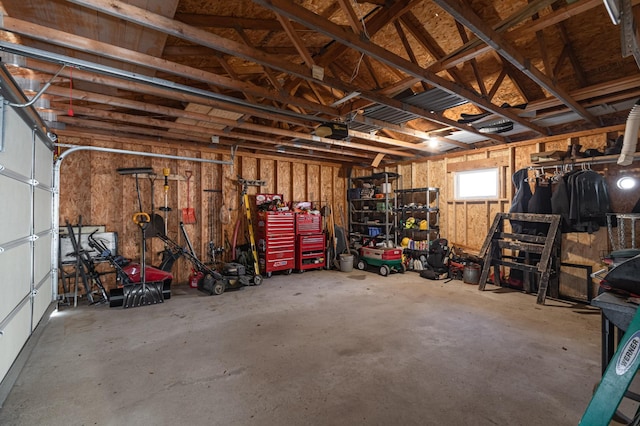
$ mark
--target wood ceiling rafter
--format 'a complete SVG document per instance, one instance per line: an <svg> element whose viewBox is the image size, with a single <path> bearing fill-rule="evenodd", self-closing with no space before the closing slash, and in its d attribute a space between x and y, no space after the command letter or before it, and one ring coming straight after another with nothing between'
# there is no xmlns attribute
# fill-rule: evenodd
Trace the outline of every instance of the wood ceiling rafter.
<svg viewBox="0 0 640 426"><path fill-rule="evenodd" d="M172 149L183 149L190 150L194 149L193 143L185 143L181 141L169 140L160 141L156 138L143 139L139 136L135 138L135 143L142 146L161 147ZM96 129L91 131L97 140L118 143L129 144L133 142L131 137L115 136L108 132ZM86 137L87 132L82 128L77 129L68 127L66 129L62 129L57 132L60 136L64 136L81 138ZM208 152L218 153L224 155L229 155L228 150L219 148L212 148L210 143L198 143L197 149ZM244 142L239 142L233 145L241 149L236 151L236 155L255 151L255 146ZM337 152L335 156L325 157L331 162L342 164L353 164L344 160ZM318 158L317 155L306 153L299 153L297 156L305 158ZM265 147L261 151L273 152L277 150ZM90 145L96 142L89 142ZM257 154L264 156L264 154Z"/></svg>
<svg viewBox="0 0 640 426"><path fill-rule="evenodd" d="M420 21L411 10L400 17L400 19L423 47L427 50L436 61L442 58L446 55L443 49L420 22ZM450 75L452 79L460 84L464 84L464 80L456 68L451 67L445 71Z"/></svg>
<svg viewBox="0 0 640 426"><path fill-rule="evenodd" d="M564 21L561 21L556 24L556 26L559 32L565 49L568 49L567 55L571 63L573 68L574 74L578 81L580 87L583 87L587 85L587 80L581 65L579 61L574 52L573 43L569 36L568 32L565 25ZM552 4L552 10L557 10L556 3Z"/></svg>
<svg viewBox="0 0 640 426"><path fill-rule="evenodd" d="M473 72L481 94L486 97L488 96L487 90L480 72L476 58L472 58L469 62L470 62ZM456 21L456 27L463 43L466 43L470 40L463 25Z"/></svg>
<svg viewBox="0 0 640 426"><path fill-rule="evenodd" d="M51 66L42 72L28 66L9 70L16 78L45 81L59 69L53 64L85 59L94 64L85 69L73 68L78 111L75 117L64 117L64 103L68 98L68 72L63 72L53 83L52 95L45 93L69 127L81 125L80 121L102 121L101 126L129 133L136 124L145 132L168 132L197 137L193 144L206 144L209 125L216 128L223 146L234 144L256 152L270 153L286 147L286 155L310 158L308 145L332 150L321 155L340 157L332 151L348 151L343 158L353 164L372 159L381 148L397 152L384 154L386 163L431 152L417 149L427 137L437 135L446 138L433 152L441 153L519 141L541 134L552 135L622 122L627 108L640 94L636 63L618 53L619 30L608 20L601 0L433 0L239 0L233 3L172 0L175 8L172 13L160 12L152 0L60 0L38 4L39 0L6 0L8 22L14 19L48 28L38 37L5 32L1 48L18 53L23 44L28 62L39 61ZM400 101L401 92L430 90L434 86L471 101L458 107L419 107ZM326 145L313 137L317 124L335 120L351 123L347 146ZM464 6L492 26L486 34L476 34L447 9L439 10L438 2ZM181 115L163 116L157 112L139 111L125 104L125 99L213 116L196 120ZM478 128L502 116L518 124L510 132L495 134L481 132ZM53 31L86 37L90 44L74 46L48 42ZM455 122L460 113L473 113L475 108L495 113L483 121L468 125ZM536 67L552 86L564 89L569 98L560 99L521 65ZM368 119L370 106L389 107L389 122ZM129 61L147 55L167 61L160 68ZM499 54L505 46L518 49L525 61L510 61ZM597 121L582 120L576 114L576 104L597 117ZM147 118L179 123L175 128L154 126ZM83 97L88 93L105 95L100 104ZM526 102L524 111L498 106ZM122 122L93 110L123 114ZM157 133L139 138L143 140L173 138ZM360 122L378 130L358 134ZM468 139L469 132L477 134L477 144L455 141ZM324 79L314 78L319 66L324 68ZM190 141L174 137L175 143L186 147ZM395 113L406 113L407 123L393 124L405 120ZM126 78L128 72L138 73L141 78ZM112 46L102 56L103 47L99 42ZM193 76L176 67L192 68ZM110 69L123 70L125 74L111 73ZM639 5L640 0L625 0Z"/></svg>
<svg viewBox="0 0 640 426"><path fill-rule="evenodd" d="M530 63L529 59L526 58L519 52L497 32L484 22L470 8L466 7L458 1L454 0L435 0L433 1L453 16L456 20L464 25L495 50L504 58L518 68L539 85L552 94L579 115L592 123L596 126L599 126L599 121L581 105L569 96L567 92L553 83L549 78Z"/></svg>
<svg viewBox="0 0 640 426"><path fill-rule="evenodd" d="M214 48L219 51L241 57L304 79L316 81L307 67L291 63L286 63L259 50L188 26L184 24L121 2L116 0L67 0L69 1L129 21L197 43ZM411 106L346 83L338 79L325 75L324 84L347 93L357 91L361 92L361 96L377 103L401 110L408 111L433 122L466 130L503 143L506 138L495 134L484 134L471 127L463 125L420 108ZM463 97L472 96L474 100L501 115L505 115L540 133L546 133L543 129L526 122L508 111L503 111L480 98L470 91L434 75L430 79L435 79L446 85L453 92L461 89ZM391 13L403 13L412 5L423 0L399 0L388 9L384 9L385 18ZM422 74L423 70L407 61L403 60L414 71ZM292 4L286 4L292 8L301 8ZM358 37L349 30L349 34L356 38ZM380 14L375 14L372 18L377 18ZM391 55L395 58L402 59L395 55Z"/></svg>
<svg viewBox="0 0 640 426"><path fill-rule="evenodd" d="M356 13L351 4L350 0L338 0L338 2L345 13L348 21L353 32L357 34L362 34L363 32L362 23Z"/></svg>
<svg viewBox="0 0 640 426"><path fill-rule="evenodd" d="M543 19L526 23L511 31L507 32L511 27L506 26L506 22L511 22L515 25L522 22L514 22L508 18L502 21L497 25L493 27L498 33L505 33L505 38L511 42L529 34L542 30L577 15L585 12L597 6L602 5L602 0L582 0L578 2L573 3L547 15ZM438 72L452 68L484 53L491 51L491 47L480 42L479 38L475 37L467 43L449 54L445 57L433 64L427 67L431 72ZM640 0L632 0L635 2L640 2Z"/></svg>
<svg viewBox="0 0 640 426"><path fill-rule="evenodd" d="M424 80L450 93L456 94L485 109L522 125L540 134L547 134L547 130L525 120L509 110L499 108L476 94L472 90L445 79L420 67L413 63L377 45L361 39L352 33L344 31L333 23L324 19L302 7L288 3L284 0L253 0L257 3L277 13L285 14L291 19L297 21L314 30L331 36L342 43L379 60L410 75Z"/></svg>
<svg viewBox="0 0 640 426"><path fill-rule="evenodd" d="M189 137L181 137L182 133L176 130L183 130L194 139L200 142L209 142L212 135L220 137L223 145L227 139L231 146L240 140L244 140L269 145L282 145L301 150L312 149L319 152L335 154L335 148L326 148L316 145L305 145L258 135L247 133L232 132L193 124L176 122L141 116L100 110L88 107L75 106L74 110L77 114L72 118L60 115L61 122L70 123L82 127L92 127L92 123L77 117L84 115L116 121L120 123L112 123L104 122L97 127L106 130L111 130L119 134L123 127L131 133L138 133L150 136L165 136L165 133L159 131L149 132L153 127L165 129L167 134L176 139L190 140ZM373 159L375 155L353 150L341 148L341 155ZM142 127L139 132L132 132L133 127L125 127L123 123L135 123L146 127ZM63 113L68 107L63 103L58 104L52 103L52 109L57 109ZM258 146L257 150L264 150L264 146Z"/></svg>
<svg viewBox="0 0 640 426"><path fill-rule="evenodd" d="M277 19L280 23L286 33L300 56L304 61L306 65L310 68L316 64L306 47L304 43L300 38L296 32L290 20L282 15L276 14Z"/></svg>
<svg viewBox="0 0 640 426"><path fill-rule="evenodd" d="M419 64L419 62L415 54L411 45L408 40L400 22L397 19L393 24L407 54L410 60L414 63ZM423 90L428 90L429 88L428 84L424 81L420 81L423 87Z"/></svg>
<svg viewBox="0 0 640 426"><path fill-rule="evenodd" d="M373 66L372 65L370 58L364 55L363 59L363 63L364 63L367 70L370 75L376 86L375 89L379 89L383 87L380 80Z"/></svg>
<svg viewBox="0 0 640 426"><path fill-rule="evenodd" d="M180 109L158 106L143 102L130 100L79 90L73 90L73 99L110 105L154 113L176 118L183 118L222 125L230 127L287 137L325 144L372 152L383 152L390 155L402 157L407 154L403 152L382 147L352 142L339 141L327 138L323 138L306 133L287 130L236 120L232 120L214 116L185 111ZM382 138L357 131L353 136L368 141L406 148L410 148L416 151L431 152L428 148L404 142L391 140L387 138ZM47 92L53 96L69 97L68 89L52 85ZM138 83L128 83L134 86Z"/></svg>
<svg viewBox="0 0 640 426"><path fill-rule="evenodd" d="M170 74L187 77L207 84L211 84L228 89L250 94L256 97L275 100L287 105L296 105L327 114L337 116L337 110L317 104L313 104L294 97L270 91L252 84L235 80L231 78L203 71L199 69L175 63L159 58L94 40L55 30L9 17L4 17L0 28L8 31L24 35L60 46L92 54L98 50L102 56Z"/></svg>
<svg viewBox="0 0 640 426"><path fill-rule="evenodd" d="M540 50L541 57L545 72L555 82L557 81L555 72L554 71L549 57L546 40L544 36L543 30L539 30L535 32L535 36ZM534 22L540 19L539 13L533 14L532 21Z"/></svg>

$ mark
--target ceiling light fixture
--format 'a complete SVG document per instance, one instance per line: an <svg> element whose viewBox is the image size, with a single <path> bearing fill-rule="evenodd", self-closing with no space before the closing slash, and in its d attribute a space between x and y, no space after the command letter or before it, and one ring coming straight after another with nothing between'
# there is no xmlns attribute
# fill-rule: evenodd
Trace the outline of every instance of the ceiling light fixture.
<svg viewBox="0 0 640 426"><path fill-rule="evenodd" d="M619 189L625 190L629 190L635 187L636 185L636 180L632 177L628 176L625 176L621 177L617 180L616 185Z"/></svg>

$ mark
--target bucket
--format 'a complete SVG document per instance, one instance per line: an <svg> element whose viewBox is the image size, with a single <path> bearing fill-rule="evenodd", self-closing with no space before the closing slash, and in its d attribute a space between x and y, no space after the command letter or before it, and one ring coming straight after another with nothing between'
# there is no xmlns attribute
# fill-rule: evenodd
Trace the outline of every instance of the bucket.
<svg viewBox="0 0 640 426"><path fill-rule="evenodd" d="M463 282L469 284L478 284L480 276L480 265L473 263L465 265L463 272Z"/></svg>
<svg viewBox="0 0 640 426"><path fill-rule="evenodd" d="M340 254L340 270L343 272L352 272L353 268L354 256L351 254Z"/></svg>

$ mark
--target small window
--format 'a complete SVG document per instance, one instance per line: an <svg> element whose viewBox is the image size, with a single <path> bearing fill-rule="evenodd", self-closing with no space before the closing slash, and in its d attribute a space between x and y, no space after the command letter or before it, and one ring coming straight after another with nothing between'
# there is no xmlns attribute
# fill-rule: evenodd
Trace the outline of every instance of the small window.
<svg viewBox="0 0 640 426"><path fill-rule="evenodd" d="M455 198L464 200L473 199L497 199L498 195L499 179L498 168L485 169L468 171L456 172L454 178Z"/></svg>

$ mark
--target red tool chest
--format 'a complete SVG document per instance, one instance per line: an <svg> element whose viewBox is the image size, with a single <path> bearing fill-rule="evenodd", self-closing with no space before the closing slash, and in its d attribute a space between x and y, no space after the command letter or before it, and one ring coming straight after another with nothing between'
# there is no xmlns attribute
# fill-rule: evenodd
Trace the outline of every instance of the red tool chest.
<svg viewBox="0 0 640 426"><path fill-rule="evenodd" d="M287 211L282 212L270 211L262 211L258 213L257 233L258 235L258 243L257 245L260 269L262 274L269 278L274 271L285 271L290 274L295 266L295 217L293 212Z"/></svg>
<svg viewBox="0 0 640 426"><path fill-rule="evenodd" d="M325 253L325 235L322 233L316 234L307 234L297 235L296 242L296 269L299 271L303 271L309 269L323 268L326 264Z"/></svg>
<svg viewBox="0 0 640 426"><path fill-rule="evenodd" d="M298 213L295 215L296 219L296 235L309 234L317 234L322 232L322 216L318 214L302 213Z"/></svg>

